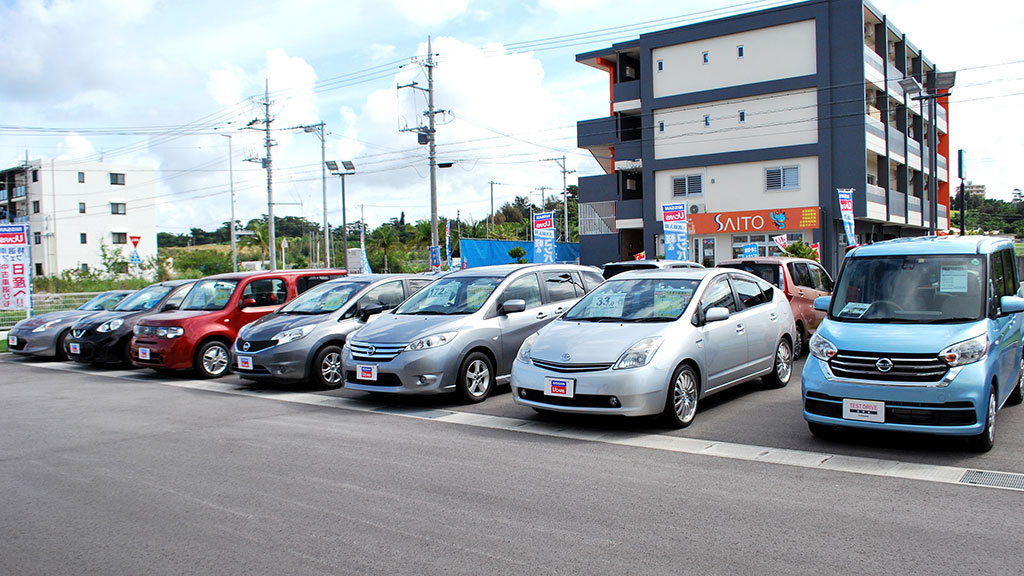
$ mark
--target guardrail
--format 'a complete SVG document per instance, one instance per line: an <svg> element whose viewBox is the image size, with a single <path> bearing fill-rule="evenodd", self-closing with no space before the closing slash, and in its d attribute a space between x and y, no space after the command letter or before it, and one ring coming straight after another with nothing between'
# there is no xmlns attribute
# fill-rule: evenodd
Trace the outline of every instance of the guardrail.
<svg viewBox="0 0 1024 576"><path fill-rule="evenodd" d="M33 315L37 316L49 312L75 309L103 292L90 292L86 293L37 293L33 295ZM19 321L26 318L26 312L22 310L0 310L0 331L7 331Z"/></svg>

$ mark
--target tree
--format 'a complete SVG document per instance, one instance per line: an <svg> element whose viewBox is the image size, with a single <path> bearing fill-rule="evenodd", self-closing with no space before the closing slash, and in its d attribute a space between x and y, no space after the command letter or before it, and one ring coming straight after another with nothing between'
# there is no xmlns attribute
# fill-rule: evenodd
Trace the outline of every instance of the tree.
<svg viewBox="0 0 1024 576"><path fill-rule="evenodd" d="M785 248L784 253L789 256L809 259L818 260L818 252L806 244L799 240L798 240L791 243Z"/></svg>
<svg viewBox="0 0 1024 576"><path fill-rule="evenodd" d="M508 255L513 258L515 263L522 264L529 263L525 256L527 254L526 250L519 246L516 246L509 250Z"/></svg>
<svg viewBox="0 0 1024 576"><path fill-rule="evenodd" d="M249 222L245 229L253 231L253 234L242 237L241 242L243 246L251 246L259 249L261 262L266 260L266 255L269 251L269 228L266 220L260 220L254 219Z"/></svg>
<svg viewBox="0 0 1024 576"><path fill-rule="evenodd" d="M388 268L388 256L389 250L399 245L400 240L395 227L389 224L384 224L375 229L371 235L372 243L384 252L384 268L386 272Z"/></svg>

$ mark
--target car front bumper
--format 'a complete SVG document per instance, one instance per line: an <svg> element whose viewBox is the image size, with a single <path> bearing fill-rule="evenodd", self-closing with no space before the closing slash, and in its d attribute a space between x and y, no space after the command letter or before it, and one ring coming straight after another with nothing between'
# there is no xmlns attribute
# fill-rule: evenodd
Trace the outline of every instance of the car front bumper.
<svg viewBox="0 0 1024 576"><path fill-rule="evenodd" d="M261 381L301 381L306 379L311 349L302 344L309 344L301 339L287 344L275 346L254 352L243 351L234 346L231 347L229 368L231 372L247 379ZM244 369L240 367L239 362L240 357L247 357L251 359L251 369Z"/></svg>
<svg viewBox="0 0 1024 576"><path fill-rule="evenodd" d="M664 410L668 382L671 376L664 368L651 364L642 367L619 370L608 369L583 372L554 372L517 359L512 369L511 384L514 401L520 405L551 411L585 414L614 414L630 416L656 415ZM574 381L573 397L545 394L548 387L546 378L569 379Z"/></svg>
<svg viewBox="0 0 1024 576"><path fill-rule="evenodd" d="M39 333L35 333L31 330L14 328L8 334L8 351L14 354L30 356L51 357L56 356L57 341L62 329L52 329ZM11 345L11 339L13 335L17 340L17 344Z"/></svg>
<svg viewBox="0 0 1024 576"><path fill-rule="evenodd" d="M130 347L131 360L134 365L141 367L172 370L177 369L189 369L193 367L193 343L182 337L173 339L157 338L148 338L144 340L133 340ZM142 347L149 350L149 360L140 359L139 352Z"/></svg>
<svg viewBox="0 0 1024 576"><path fill-rule="evenodd" d="M362 391L404 394L434 394L450 392L455 389L456 374L459 368L463 350L453 342L433 349L414 351L402 351L390 361L357 360L353 357L351 349L347 346L343 349L343 364L345 376L345 388ZM358 378L360 367L376 366L377 380L368 380Z"/></svg>

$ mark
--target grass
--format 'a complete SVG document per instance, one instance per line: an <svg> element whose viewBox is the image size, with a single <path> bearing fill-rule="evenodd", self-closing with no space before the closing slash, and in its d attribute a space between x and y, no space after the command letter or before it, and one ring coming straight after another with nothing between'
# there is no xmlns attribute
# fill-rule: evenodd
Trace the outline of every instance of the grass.
<svg viewBox="0 0 1024 576"><path fill-rule="evenodd" d="M2 339L4 340L0 340L0 353L6 353L7 351L7 343L6 339Z"/></svg>

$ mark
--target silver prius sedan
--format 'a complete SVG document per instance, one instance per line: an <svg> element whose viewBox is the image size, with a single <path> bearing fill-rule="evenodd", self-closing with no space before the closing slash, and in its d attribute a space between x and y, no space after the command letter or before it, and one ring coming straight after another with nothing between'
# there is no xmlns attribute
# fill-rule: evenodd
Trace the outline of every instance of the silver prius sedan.
<svg viewBox="0 0 1024 576"><path fill-rule="evenodd" d="M792 370L793 315L785 295L766 281L745 272L721 269L697 270L648 270L623 273L605 282L553 322L524 341L511 372L511 386L516 403L544 411L636 416L662 414L669 427L686 427L693 421L700 398L761 376L769 386L782 387L789 383Z"/></svg>

